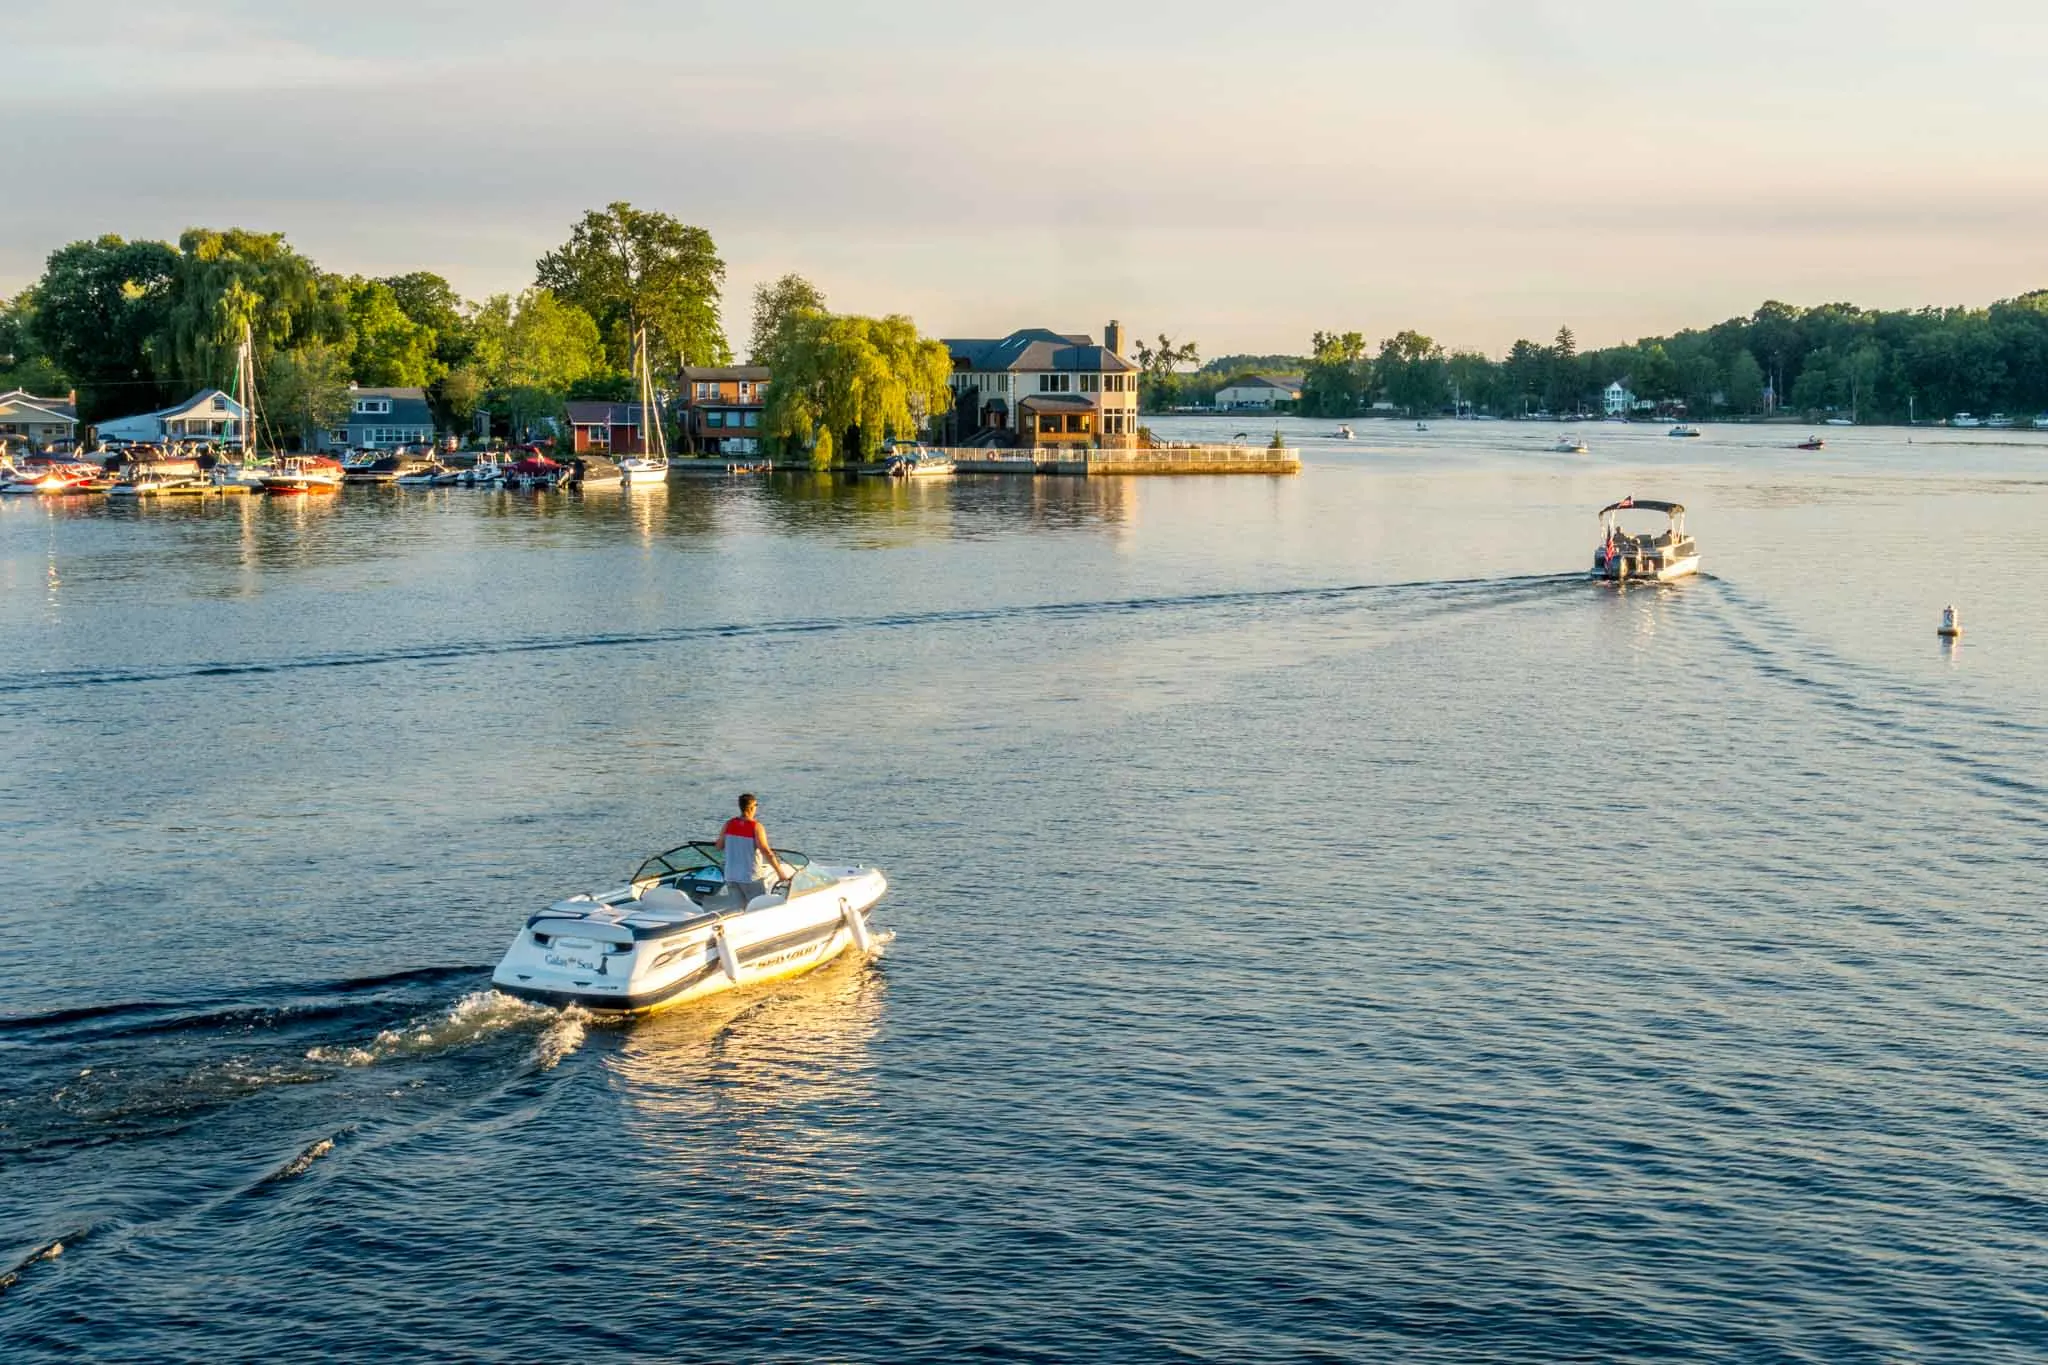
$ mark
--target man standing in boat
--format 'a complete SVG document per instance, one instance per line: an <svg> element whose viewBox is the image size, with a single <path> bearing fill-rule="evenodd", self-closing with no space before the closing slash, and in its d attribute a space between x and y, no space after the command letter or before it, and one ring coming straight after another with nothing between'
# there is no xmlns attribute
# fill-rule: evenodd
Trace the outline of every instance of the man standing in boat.
<svg viewBox="0 0 2048 1365"><path fill-rule="evenodd" d="M739 816L726 822L719 839L725 883L739 890L742 906L768 891L768 882L760 875L765 868L772 865L781 879L787 880L793 874L770 846L765 830L756 818L757 802L754 794L744 793L738 799Z"/></svg>

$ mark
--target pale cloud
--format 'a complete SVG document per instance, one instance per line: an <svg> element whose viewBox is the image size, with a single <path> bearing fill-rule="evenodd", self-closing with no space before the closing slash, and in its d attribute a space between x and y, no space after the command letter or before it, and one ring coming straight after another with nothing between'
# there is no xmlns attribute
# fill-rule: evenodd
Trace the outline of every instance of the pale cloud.
<svg viewBox="0 0 2048 1365"><path fill-rule="evenodd" d="M42 192L0 202L0 290L27 282L52 246L100 232L169 237L194 223L279 229L329 268L374 273L433 267L471 294L518 288L582 209L622 197L710 227L733 268L728 318L738 324L752 283L792 268L816 277L839 307L907 311L939 333L995 333L1026 322L1096 328L1107 317L1200 338L1208 351L1299 347L1314 327L1421 328L1446 340L1495 349L1568 320L1590 343L1712 321L1772 296L1888 305L1987 300L2048 283L2035 232L2048 192L2032 143L2048 112L2048 86L2035 73L2048 25L2038 6L1961 0L1936 11L1886 0L1812 0L1800 7L1729 0L1657 9L1605 0L1465 0L1428 7L1293 0L1107 6L1044 0L1030 14L954 3L444 3L71 0L17 17L0 116L18 135L10 166Z"/></svg>

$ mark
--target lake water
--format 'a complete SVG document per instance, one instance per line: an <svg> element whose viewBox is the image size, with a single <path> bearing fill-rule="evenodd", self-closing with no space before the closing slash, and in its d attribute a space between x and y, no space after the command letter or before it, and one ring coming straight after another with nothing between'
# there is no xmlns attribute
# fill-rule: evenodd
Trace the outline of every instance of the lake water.
<svg viewBox="0 0 2048 1365"><path fill-rule="evenodd" d="M7 499L0 513L0 1336L6 1360L417 1359L2036 1361L2048 1350L2048 974L2042 932L2048 802L2048 442L2027 433L1838 432L1814 455L1787 428L1585 429L1590 456L1549 455L1555 426L1363 423L1351 444L1289 421L1307 461L1299 478L713 482L575 496L354 489L337 498L154 507ZM622 1028L492 997L487 973L530 908L617 880L646 853L711 831L746 787L779 844L885 867L884 954ZM1625 494L1685 501L1708 576L1623 592L1586 583L1599 506ZM1177 437L1230 437L1243 420L1161 421ZM1954 648L1933 633L1950 601L1969 630Z"/></svg>

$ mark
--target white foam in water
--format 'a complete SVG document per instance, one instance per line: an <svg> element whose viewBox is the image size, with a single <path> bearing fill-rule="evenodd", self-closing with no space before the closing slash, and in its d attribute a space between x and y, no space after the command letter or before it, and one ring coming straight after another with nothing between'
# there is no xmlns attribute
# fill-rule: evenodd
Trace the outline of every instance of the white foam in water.
<svg viewBox="0 0 2048 1365"><path fill-rule="evenodd" d="M429 1055L473 1044L517 1027L546 1023L537 1057L549 1068L580 1043L584 1032L580 1020L571 1020L571 1012L560 1012L487 989L466 995L442 1014L381 1032L367 1045L316 1046L305 1054L309 1060L359 1067Z"/></svg>
<svg viewBox="0 0 2048 1365"><path fill-rule="evenodd" d="M335 1144L331 1138L320 1140L310 1145L296 1157L277 1172L275 1179L289 1179L304 1173L315 1161L333 1151Z"/></svg>

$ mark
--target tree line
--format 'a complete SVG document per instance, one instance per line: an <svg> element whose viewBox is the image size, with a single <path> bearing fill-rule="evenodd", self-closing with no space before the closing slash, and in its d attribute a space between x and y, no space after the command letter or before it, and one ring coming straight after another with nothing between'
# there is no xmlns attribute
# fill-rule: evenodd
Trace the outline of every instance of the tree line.
<svg viewBox="0 0 2048 1365"><path fill-rule="evenodd" d="M1229 356L1190 371L1195 356L1161 366L1156 358L1179 350L1162 336L1159 346L1141 347L1141 402L1149 411L1210 404L1218 391L1248 374L1297 373L1303 381L1298 412L1332 418L1360 416L1382 402L1413 416L1462 411L1500 416L1599 410L1606 387L1619 380L1638 400L1664 412L1743 418L1782 411L1814 418L1840 415L1868 422L1926 421L1959 412L2048 413L2048 291L2035 291L1982 308L1864 309L1840 302L1806 309L1771 300L1746 317L1617 346L1581 352L1568 325L1546 343L1520 339L1498 360L1473 350L1448 349L1419 331L1399 331L1372 347L1359 331L1315 332L1305 356Z"/></svg>

